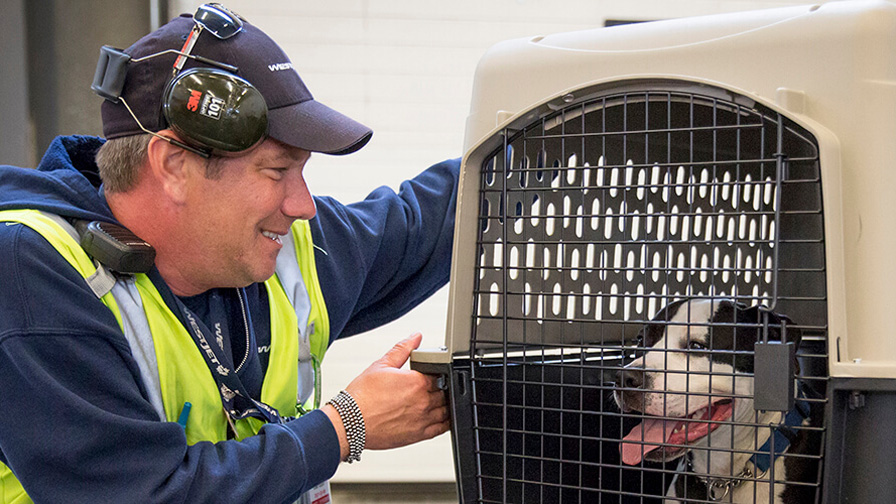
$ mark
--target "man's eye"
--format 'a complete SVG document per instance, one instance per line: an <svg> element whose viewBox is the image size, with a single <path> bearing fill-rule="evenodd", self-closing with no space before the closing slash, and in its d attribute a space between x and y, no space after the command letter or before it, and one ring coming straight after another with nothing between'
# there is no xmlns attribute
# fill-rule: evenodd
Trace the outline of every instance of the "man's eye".
<svg viewBox="0 0 896 504"><path fill-rule="evenodd" d="M272 178L278 180L282 178L285 174L288 168L268 168L264 171Z"/></svg>

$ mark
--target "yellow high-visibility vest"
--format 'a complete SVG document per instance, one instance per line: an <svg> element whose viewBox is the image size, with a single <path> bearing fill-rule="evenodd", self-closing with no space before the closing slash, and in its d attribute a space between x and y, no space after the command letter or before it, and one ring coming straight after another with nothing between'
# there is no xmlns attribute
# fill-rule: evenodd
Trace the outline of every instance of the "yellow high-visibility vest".
<svg viewBox="0 0 896 504"><path fill-rule="evenodd" d="M99 276L113 277L91 259L79 245L74 229L60 217L35 210L0 210L0 222L15 222L28 226L44 237L85 279L100 299L112 311L130 345L141 345L141 352L133 352L147 389L161 420L176 422L186 401L192 405L185 429L188 444L204 441L219 442L227 439L228 422L216 382L203 357L187 330L164 302L159 292L145 274L119 278L99 290L90 281ZM322 361L329 339L329 321L315 267L312 239L308 222L299 220L291 228L292 242L284 237L284 249L278 258L276 274L264 283L270 305L270 357L261 392L261 401L275 408L284 416L295 416L304 403L310 403L315 381L314 360ZM0 504L22 504L32 502L8 466L0 464ZM241 439L256 434L264 422L254 417L234 422L236 438ZM137 357L149 353L151 358Z"/></svg>

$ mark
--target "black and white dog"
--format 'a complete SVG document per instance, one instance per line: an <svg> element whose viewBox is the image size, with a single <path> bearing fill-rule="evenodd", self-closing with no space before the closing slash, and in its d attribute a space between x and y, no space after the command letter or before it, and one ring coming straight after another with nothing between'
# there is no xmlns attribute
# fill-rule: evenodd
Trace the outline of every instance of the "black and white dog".
<svg viewBox="0 0 896 504"><path fill-rule="evenodd" d="M787 317L727 300L682 299L665 306L640 332L636 359L617 373L615 400L623 412L640 412L644 419L621 440L620 451L623 463L636 466L642 462L666 462L682 458L666 494L666 503L720 501L734 503L815 503L814 490L800 485L776 485L774 498L770 500L769 475L771 467L776 480L789 482L799 473L810 473L813 482L812 468L791 466L807 463L805 459L769 455L806 449L807 440L782 438L785 433L803 437L806 430L781 428L772 437L768 425L802 425L809 415L805 401L796 401L798 408L785 416L779 412L755 411L753 397L753 345L762 335L762 319L767 316L769 340L781 340L782 323L790 321ZM786 340L798 344L801 336L794 327L786 327Z"/></svg>

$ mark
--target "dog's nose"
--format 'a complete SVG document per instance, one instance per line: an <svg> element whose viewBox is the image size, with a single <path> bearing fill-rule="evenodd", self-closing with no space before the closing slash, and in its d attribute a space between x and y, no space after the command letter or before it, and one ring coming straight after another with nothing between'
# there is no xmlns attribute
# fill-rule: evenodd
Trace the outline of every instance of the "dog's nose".
<svg viewBox="0 0 896 504"><path fill-rule="evenodd" d="M642 388L644 384L644 374L642 370L633 368L624 368L616 373L616 380L617 386L624 388L629 388L633 389Z"/></svg>

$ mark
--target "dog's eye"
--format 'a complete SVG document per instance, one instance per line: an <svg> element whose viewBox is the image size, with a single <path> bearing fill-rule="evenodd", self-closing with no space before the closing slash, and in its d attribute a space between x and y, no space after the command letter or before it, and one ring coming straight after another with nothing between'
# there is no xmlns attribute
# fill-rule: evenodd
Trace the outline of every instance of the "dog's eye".
<svg viewBox="0 0 896 504"><path fill-rule="evenodd" d="M695 340L690 340L688 344L688 349L693 350L702 351L707 349L706 345L699 341Z"/></svg>

